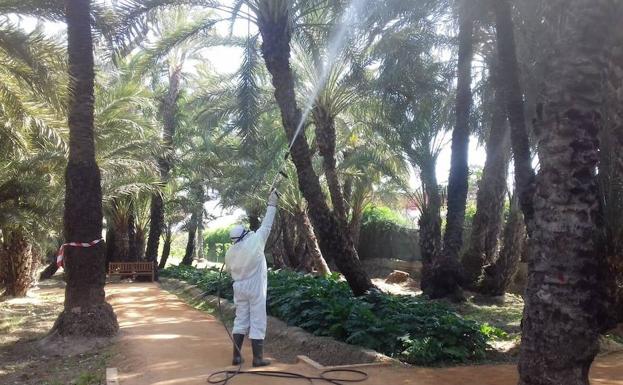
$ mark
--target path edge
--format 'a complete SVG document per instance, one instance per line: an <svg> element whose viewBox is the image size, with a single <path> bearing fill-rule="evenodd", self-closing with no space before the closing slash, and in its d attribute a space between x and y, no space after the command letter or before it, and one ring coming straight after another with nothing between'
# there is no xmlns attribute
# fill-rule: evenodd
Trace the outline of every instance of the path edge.
<svg viewBox="0 0 623 385"><path fill-rule="evenodd" d="M325 366L309 357L305 355L298 355L296 360L319 370L326 370L341 369L357 367L394 366L408 367L409 365L370 349L354 345L347 344L341 341L333 340L337 344L344 344L356 350L364 357L367 362L341 365ZM201 289L196 286L177 279L171 278L160 277L159 284L161 288L170 292L190 295L191 301L201 299L216 308L219 304L219 299L221 309L224 316L233 318L235 314L235 305L226 299L211 295L206 295ZM298 339L313 339L320 338L298 327L290 326L286 324L281 320L275 317L269 316L267 317L275 322L283 324L286 331L283 333L287 333Z"/></svg>

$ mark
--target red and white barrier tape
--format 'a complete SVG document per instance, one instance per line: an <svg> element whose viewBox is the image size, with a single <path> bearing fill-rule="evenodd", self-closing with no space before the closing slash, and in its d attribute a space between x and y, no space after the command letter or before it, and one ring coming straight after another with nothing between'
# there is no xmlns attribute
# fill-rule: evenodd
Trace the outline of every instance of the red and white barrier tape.
<svg viewBox="0 0 623 385"><path fill-rule="evenodd" d="M59 268L64 267L64 253L65 247L79 247L86 248L91 247L103 241L104 241L103 237L102 239L98 239L87 243L73 242L66 243L62 245L61 246L58 253L56 261L57 265Z"/></svg>

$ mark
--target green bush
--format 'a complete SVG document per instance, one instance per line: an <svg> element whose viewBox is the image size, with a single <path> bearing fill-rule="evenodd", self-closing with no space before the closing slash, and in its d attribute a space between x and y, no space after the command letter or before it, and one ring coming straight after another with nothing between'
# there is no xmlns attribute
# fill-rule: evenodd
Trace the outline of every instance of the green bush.
<svg viewBox="0 0 623 385"><path fill-rule="evenodd" d="M230 243L229 233L231 226L219 228L206 232L204 236L204 248L207 252L207 255L209 260L222 262L224 259L226 251Z"/></svg>
<svg viewBox="0 0 623 385"><path fill-rule="evenodd" d="M386 224L401 227L413 227L413 224L405 217L388 207L372 205L367 205L364 210L362 217L362 226L368 226L376 224Z"/></svg>
<svg viewBox="0 0 623 385"><path fill-rule="evenodd" d="M375 292L359 298L353 297L348 284L338 279L338 275L322 278L285 271L270 271L268 277L268 313L288 323L302 328L316 335L327 336L352 344L369 348L412 364L429 365L441 363L476 361L484 358L489 342L501 333L499 329L462 318L445 305L410 296L398 296ZM209 294L217 294L219 287L221 296L231 299L233 295L231 278L225 273L219 278L219 270L199 270L187 267L171 267L161 272L162 276L177 278L196 285Z"/></svg>

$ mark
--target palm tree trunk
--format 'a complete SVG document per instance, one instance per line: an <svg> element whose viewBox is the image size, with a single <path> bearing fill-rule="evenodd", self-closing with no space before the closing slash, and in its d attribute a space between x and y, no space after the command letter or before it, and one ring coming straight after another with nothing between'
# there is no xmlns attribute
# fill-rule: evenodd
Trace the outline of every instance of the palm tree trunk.
<svg viewBox="0 0 623 385"><path fill-rule="evenodd" d="M137 228L135 234L135 241L136 253L135 257L134 257L136 261L142 261L146 260L146 230L143 228ZM154 279L158 280L157 279L158 276L156 272L155 273Z"/></svg>
<svg viewBox="0 0 623 385"><path fill-rule="evenodd" d="M100 172L95 160L95 151L93 131L94 89L94 71L93 48L91 29L90 1L80 0L65 0L68 43L68 59L70 86L69 115L68 123L70 135L69 146L69 159L66 172L66 188L64 226L65 240L71 242L89 242L102 238L102 194L100 182ZM112 336L119 330L117 320L112 308L105 300L104 288L106 275L105 266L105 245L101 242L94 246L87 248L70 247L65 249L65 274L67 283L65 293L64 309L56 321L53 329L62 335L99 336Z"/></svg>
<svg viewBox="0 0 623 385"><path fill-rule="evenodd" d="M420 230L420 246L424 265L430 265L433 261L441 253L441 218L440 214L442 202L436 175L436 162L431 154L426 159L422 159L419 164L414 165L420 168L420 175L423 186L425 205L421 214L419 226Z"/></svg>
<svg viewBox="0 0 623 385"><path fill-rule="evenodd" d="M164 202L162 194L155 194L151 196L150 209L150 223L145 255L148 261L153 261L157 260L157 254L159 247L160 238L163 226L164 226ZM157 280L158 276L156 272L155 279ZM163 172L161 168L161 176ZM156 255L156 257L152 256Z"/></svg>
<svg viewBox="0 0 623 385"><path fill-rule="evenodd" d="M287 266L288 266L292 269L296 269L299 264L299 256L296 250L296 230L294 221L291 214L287 212L282 210L279 214L281 219L282 224L282 240L283 248L286 259L285 261Z"/></svg>
<svg viewBox="0 0 623 385"><path fill-rule="evenodd" d="M491 129L486 147L487 154L482 176L477 193L477 210L473 220L472 230L470 240L462 259L466 283L472 289L477 288L481 279L483 278L484 266L493 263L497 257L498 241L502 228L505 197L507 186L508 167L510 162L510 141L509 130L504 105L500 92L496 92L494 106ZM499 80L492 76L492 81L496 87L499 83Z"/></svg>
<svg viewBox="0 0 623 385"><path fill-rule="evenodd" d="M314 228L312 225L306 212L304 212L302 216L303 221L302 226L303 231L307 240L307 245L309 248L312 259L317 272L322 275L327 275L331 274L331 270L328 265L321 253L318 245L318 241L316 238L316 234L314 234Z"/></svg>
<svg viewBox="0 0 623 385"><path fill-rule="evenodd" d="M171 224L169 224L166 229L165 232L165 239L164 241L162 253L159 264L159 269L164 269L166 266L167 261L170 254L171 247L172 241L172 235Z"/></svg>
<svg viewBox="0 0 623 385"><path fill-rule="evenodd" d="M534 190L535 174L532 164L529 137L526 126L523 94L520 83L520 78L511 8L509 0L497 0L492 3L494 9L496 21L497 48L499 60L499 82L501 86L511 128L511 139L514 158L515 183L519 197L521 208L523 212L529 235L531 231L531 225L534 215Z"/></svg>
<svg viewBox="0 0 623 385"><path fill-rule="evenodd" d="M198 260L204 258L204 250L203 243L204 245L203 226L203 215L202 211L199 215L199 218L197 230L197 239L196 252L196 256Z"/></svg>
<svg viewBox="0 0 623 385"><path fill-rule="evenodd" d="M442 201L436 176L436 162L433 156L428 152L426 159L421 159L418 165L424 190L424 204L419 221L420 246L423 264L421 282L421 287L424 293L431 298L441 298L458 292L456 274L460 270L449 261L445 260L441 250L441 218L440 214Z"/></svg>
<svg viewBox="0 0 623 385"><path fill-rule="evenodd" d="M478 291L489 296L500 296L504 295L517 271L526 243L526 234L525 225L522 212L519 205L516 193L511 199L511 204L509 217L505 226L503 237L503 244L498 258L491 264L485 268L483 280L479 286Z"/></svg>
<svg viewBox="0 0 623 385"><path fill-rule="evenodd" d="M190 266L192 265L194 248L195 248L196 233L198 220L197 219L197 214L193 213L189 224L187 245L186 247L185 254L181 262L181 265Z"/></svg>
<svg viewBox="0 0 623 385"><path fill-rule="evenodd" d="M613 2L609 0L556 0L551 4L557 11L549 15L545 22L556 20L560 28L556 34L562 37L549 60L551 71L545 80L545 101L538 132L540 169L536 181L534 226L530 241L528 263L529 272L524 309L519 367L521 385L589 385L588 372L598 350L598 338L606 318L608 304L605 281L607 273L606 259L601 246L595 242L601 229L601 211L596 173L599 157L599 145L598 136L602 127L601 112L604 92L603 71L607 66L605 41L617 24Z"/></svg>
<svg viewBox="0 0 623 385"><path fill-rule="evenodd" d="M173 153L173 140L177 126L177 112L178 108L177 103L180 94L181 66L171 68L169 76L169 88L161 107L164 122L163 129L163 144L166 150ZM165 205L164 200L161 194L153 194L150 209L150 226L147 244L147 249L145 253L147 261L152 261L156 272L155 279L158 280L157 265L159 244L165 222L164 217ZM167 154L163 157L158 159L158 163L163 183L167 183L169 179L169 175L172 165L170 158L171 154Z"/></svg>
<svg viewBox="0 0 623 385"><path fill-rule="evenodd" d="M31 285L32 281L31 271L33 258L32 247L22 232L18 231L14 231L4 235L8 241L6 246L2 254L4 261L0 261L4 266L4 279L5 295L16 297L22 297L26 296L27 292Z"/></svg>
<svg viewBox="0 0 623 385"><path fill-rule="evenodd" d="M601 146L600 150L601 156L599 170L604 210L605 233L603 237L610 268L609 284L611 295L612 311L611 318L614 325L623 322L623 32L619 28L611 38L614 46L610 51L608 74L607 82L608 86L608 96L606 108L606 122L607 126L600 139ZM623 15L619 14L619 18Z"/></svg>
<svg viewBox="0 0 623 385"><path fill-rule="evenodd" d="M49 279L53 276L55 275L58 270L58 266L56 262L55 257L54 260L49 261L48 264L44 270L40 273L39 277L39 281L41 281ZM1 287L1 282L0 285Z"/></svg>
<svg viewBox="0 0 623 385"><path fill-rule="evenodd" d="M443 249L444 259L451 263L458 260L463 241L463 231L468 188L468 180L469 174L468 159L470 128L469 122L472 103L472 95L471 90L474 29L474 16L470 6L470 1L462 0L459 9L459 49L457 78L456 123L452 136L452 146L451 165L448 186L448 207ZM460 266L457 262L455 266Z"/></svg>
<svg viewBox="0 0 623 385"><path fill-rule="evenodd" d="M130 253L130 239L128 231L128 223L119 223L114 226L115 235L114 233L115 247L116 252L114 261L130 262L132 258L136 258L136 255L132 256Z"/></svg>
<svg viewBox="0 0 623 385"><path fill-rule="evenodd" d="M296 167L300 190L308 203L310 218L319 236L320 247L324 256L330 260L334 260L338 267L345 277L355 295L362 295L374 286L361 264L347 229L340 225L339 221L329 209L318 178L313 168L310 151L304 130L300 133L291 151L291 157ZM289 64L291 35L288 14L271 15L271 12L261 12L258 16L258 25L263 41L261 48L267 68L271 75L273 85L275 89L275 97L281 112L284 129L289 140L293 139L298 125L302 118L302 114L296 103L293 74Z"/></svg>
<svg viewBox="0 0 623 385"><path fill-rule="evenodd" d="M319 274L323 276L331 274L330 268L324 259L320 250L314 231L313 227L306 212L304 211L297 216L298 220L298 225L308 248L308 252L314 267Z"/></svg>
<svg viewBox="0 0 623 385"><path fill-rule="evenodd" d="M336 166L335 152L336 148L336 135L334 119L327 110L317 104L313 110L313 114L316 130L316 139L319 152L323 158L323 166L333 206L333 210L340 221L344 226L346 223L346 212L344 198L340 184Z"/></svg>
<svg viewBox="0 0 623 385"><path fill-rule="evenodd" d="M128 249L129 260L136 260L139 253L139 247L137 244L137 237L136 218L134 212L135 212L133 203L131 203L128 218L128 225L127 229L129 246Z"/></svg>
<svg viewBox="0 0 623 385"><path fill-rule="evenodd" d="M355 207L357 208L353 208L352 213L351 219L349 225L349 231L353 240L353 242L358 248L360 240L361 229L363 217L363 208Z"/></svg>

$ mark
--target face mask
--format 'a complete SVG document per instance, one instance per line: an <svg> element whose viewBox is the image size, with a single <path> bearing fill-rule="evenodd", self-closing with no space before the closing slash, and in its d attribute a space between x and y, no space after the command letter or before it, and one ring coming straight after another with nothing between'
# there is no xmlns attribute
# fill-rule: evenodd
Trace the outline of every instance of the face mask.
<svg viewBox="0 0 623 385"><path fill-rule="evenodd" d="M243 240L245 237L250 231L248 230L244 230L242 234L239 237L231 238L233 244L236 244Z"/></svg>

